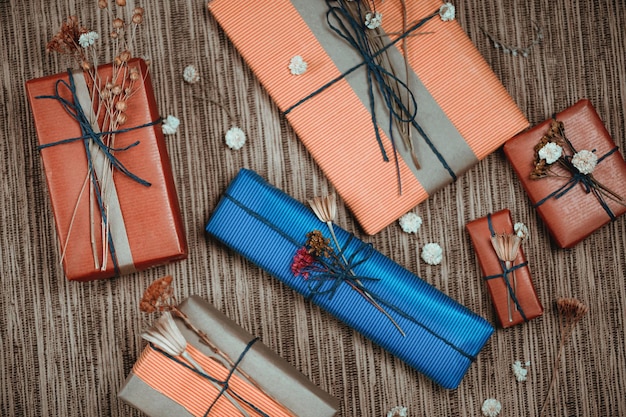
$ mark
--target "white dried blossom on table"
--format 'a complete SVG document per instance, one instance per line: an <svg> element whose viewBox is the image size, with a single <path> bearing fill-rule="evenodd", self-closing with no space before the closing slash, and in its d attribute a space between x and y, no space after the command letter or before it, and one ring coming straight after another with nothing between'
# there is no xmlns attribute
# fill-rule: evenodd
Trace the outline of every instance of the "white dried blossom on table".
<svg viewBox="0 0 626 417"><path fill-rule="evenodd" d="M371 29L375 29L381 26L382 22L382 13L378 12L368 12L365 16L365 24L367 28Z"/></svg>
<svg viewBox="0 0 626 417"><path fill-rule="evenodd" d="M529 235L529 230L527 226L523 223L522 222L518 222L514 224L514 231L519 238L523 240L527 239Z"/></svg>
<svg viewBox="0 0 626 417"><path fill-rule="evenodd" d="M527 380L528 369L525 368L529 366L530 366L531 362L529 361L522 363L521 361L517 360L512 364L512 369L515 377L518 382L523 382Z"/></svg>
<svg viewBox="0 0 626 417"><path fill-rule="evenodd" d="M387 417L407 417L408 415L408 411L406 407L401 406L397 406L393 408L387 413Z"/></svg>
<svg viewBox="0 0 626 417"><path fill-rule="evenodd" d="M288 67L292 75L301 75L305 73L307 69L308 65L306 61L305 62L301 55L297 55L291 58L291 59Z"/></svg>
<svg viewBox="0 0 626 417"><path fill-rule="evenodd" d="M402 216L399 220L399 224L404 232L409 233L416 233L420 228L422 224L422 218L416 214L410 212Z"/></svg>
<svg viewBox="0 0 626 417"><path fill-rule="evenodd" d="M440 7L439 14L442 21L450 21L455 19L455 7L452 3L448 2L446 3L445 3Z"/></svg>
<svg viewBox="0 0 626 417"><path fill-rule="evenodd" d="M171 135L176 134L178 128L180 124L180 120L174 116L172 115L168 115L166 119L163 121L162 128L164 134L167 135Z"/></svg>
<svg viewBox="0 0 626 417"><path fill-rule="evenodd" d="M544 159L547 164L551 164L557 161L562 155L563 150L561 146L553 142L549 142L540 149L538 153L539 158Z"/></svg>
<svg viewBox="0 0 626 417"><path fill-rule="evenodd" d="M597 155L591 151L587 150L582 150L573 155L571 162L575 168L581 173L585 175L592 173L596 166L598 161Z"/></svg>
<svg viewBox="0 0 626 417"><path fill-rule="evenodd" d="M421 257L427 264L432 265L437 265L441 263L443 256L443 251L440 245L436 243L428 243L422 248Z"/></svg>
<svg viewBox="0 0 626 417"><path fill-rule="evenodd" d="M482 405L481 409L482 413L486 417L494 417L498 416L501 411L502 407L500 402L495 399L491 398L485 400Z"/></svg>
<svg viewBox="0 0 626 417"><path fill-rule="evenodd" d="M230 149L237 150L241 149L244 145L246 141L246 136L242 129L238 128L240 127L232 126L227 132L225 136L225 141L227 145Z"/></svg>
<svg viewBox="0 0 626 417"><path fill-rule="evenodd" d="M193 65L189 65L183 69L183 80L189 84L193 84L197 83L200 79L197 68Z"/></svg>
<svg viewBox="0 0 626 417"><path fill-rule="evenodd" d="M80 46L83 48L87 48L95 43L95 41L99 39L99 34L94 31L90 31L85 33L81 34L78 41Z"/></svg>

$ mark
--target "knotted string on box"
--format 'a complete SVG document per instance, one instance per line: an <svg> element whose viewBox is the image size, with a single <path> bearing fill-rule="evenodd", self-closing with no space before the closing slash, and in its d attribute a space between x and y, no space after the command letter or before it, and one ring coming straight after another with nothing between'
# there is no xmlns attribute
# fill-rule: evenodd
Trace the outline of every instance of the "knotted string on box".
<svg viewBox="0 0 626 417"><path fill-rule="evenodd" d="M352 241L361 245L348 257L348 261L342 266L333 265L335 273L328 272L318 280L313 274L307 279L315 281L312 288L317 292L311 292L308 298L321 294L328 294L330 300L342 283L346 283L365 292L375 301L401 317L417 325L472 362L476 361L476 355L470 354L433 330L413 316L405 312L400 308L360 284L356 284L358 280L369 281L380 281L380 278L362 277L349 274L352 269L368 261L374 251L371 245L360 241L350 234L342 246L344 252ZM227 193L223 196L255 219L259 221L290 243L297 249L302 248L304 244L291 237L268 219L248 207L236 198ZM331 283L331 287L326 289L321 288L324 283ZM362 255L361 259L357 259L358 254ZM321 271L310 271L317 273Z"/></svg>
<svg viewBox="0 0 626 417"><path fill-rule="evenodd" d="M326 0L329 9L326 15L328 25L335 33L351 45L361 56L363 61L349 69L300 100L282 113L286 115L302 104L326 90L349 75L362 67L366 68L369 104L372 123L378 145L384 161L389 161L379 130L375 109L374 83L376 84L384 100L385 107L389 110L389 125L390 139L394 153L395 163L400 193L402 192L399 163L392 125L394 120L399 122L411 124L418 132L454 181L456 181L457 176L416 119L418 109L417 100L407 84L399 78L389 69L377 62L377 58L399 42L406 38L433 18L439 14L439 9L416 23L395 39L377 51L374 50L366 33L367 29L363 21L356 20L346 7L345 0L338 0L338 6L333 6L334 1ZM408 94L410 106L406 106L402 99L401 94L393 89L392 82L398 85Z"/></svg>
<svg viewBox="0 0 626 417"><path fill-rule="evenodd" d="M181 360L167 353L151 343L149 344L150 348L171 360L193 372L197 375L219 386L220 390L216 398L212 401L204 415L204 417L209 416L211 412L221 397L226 393L227 393L241 403L249 407L261 417L271 417L253 404L239 395L230 387L229 383L237 368L248 352L259 339L254 337L246 346L230 370L225 380L220 380L200 371Z"/></svg>
<svg viewBox="0 0 626 417"><path fill-rule="evenodd" d="M592 193L596 198L612 222L617 218L604 198L603 193L599 190L599 186L591 174L583 174L572 164L572 155L566 155L561 159L562 165L572 176L566 183L533 205L537 208L552 198L559 199L565 195L577 185L581 185L586 194ZM617 146L598 158L597 163L598 164L617 151L619 151ZM570 140L563 133L561 136L573 153L576 154L577 152ZM552 117L556 122L556 114ZM591 151L595 153L595 149Z"/></svg>
<svg viewBox="0 0 626 417"><path fill-rule="evenodd" d="M521 263L513 266L509 268L503 260L499 259L500 265L503 272L499 274L492 275L486 276L482 279L487 280L502 278L507 288L509 295L513 301L524 322L527 322L528 320L516 296L514 289L513 289L509 279L509 275L513 273L513 271L520 269L528 265L527 260ZM489 230L492 237L496 235L492 222L492 216L490 212L487 216Z"/></svg>
<svg viewBox="0 0 626 417"><path fill-rule="evenodd" d="M161 122L160 118L152 122L133 127L103 132L95 132L84 110L79 103L75 81L71 70L68 70L69 83L64 80L59 80L55 83L54 94L37 96L36 99L52 99L58 101L64 109L80 126L82 135L78 137L61 140L37 146L39 150L83 140L87 159L89 176L94 188L102 220L105 225L108 221L100 185L93 164L93 160L89 148L90 144L96 145L109 162L112 167L141 185L149 187L151 183L139 177L126 168L113 153L128 150L140 144L139 140L125 147L119 148L111 147L104 143L102 138L108 135L117 134L136 130L155 125ZM119 267L112 236L110 230L107 237L109 250L113 261L115 272L119 275ZM62 87L68 89L73 97L71 101L61 96L60 91Z"/></svg>

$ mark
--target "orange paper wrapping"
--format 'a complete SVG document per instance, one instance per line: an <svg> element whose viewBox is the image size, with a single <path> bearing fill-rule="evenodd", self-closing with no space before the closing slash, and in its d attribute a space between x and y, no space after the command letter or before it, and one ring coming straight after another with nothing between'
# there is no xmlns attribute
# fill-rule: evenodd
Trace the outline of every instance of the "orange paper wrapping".
<svg viewBox="0 0 626 417"><path fill-rule="evenodd" d="M139 184L117 171L114 172L114 179L135 269L139 270L187 257L187 248L171 168L160 124L117 134L115 146L121 148L138 141L139 145L125 151L116 152L116 157L134 174L151 183L149 187ZM41 149L41 154L53 210L61 254L67 240L63 262L65 274L69 280L85 281L113 277L115 273L110 253L108 253L107 267L104 271L95 268L91 245L88 186L79 202L71 229L72 218L88 171L85 147L82 140ZM79 125L56 100L35 98L44 95L53 95L55 84L58 80L68 80L68 73L63 73L28 81L26 87L40 145L82 136ZM146 65L142 60L134 60L129 64L139 68L141 82L130 99L127 114L128 118L124 128L142 125L157 120L159 115ZM96 240L98 244L98 254L102 253L100 233L100 216L96 206ZM111 65L103 65L97 70L103 79L111 75ZM62 90L62 96L71 100L70 91Z"/></svg>
<svg viewBox="0 0 626 417"><path fill-rule="evenodd" d="M557 245L562 248L571 248L602 226L610 222L610 217L592 193L587 194L581 185L577 185L560 198L550 198L540 205L537 210ZM554 167L555 172L567 178L549 177L533 180L529 177L534 168L533 163L535 156L534 147L546 133L551 122L550 119L516 136L505 144L504 150L532 203L535 204L562 186L572 176L564 168ZM589 101L584 99L556 116L558 120L564 123L565 134L577 151L593 149L599 158L615 148L615 144L597 113ZM597 165L592 175L602 184L626 199L626 163L620 152L615 152ZM616 218L626 212L626 206L604 198Z"/></svg>
<svg viewBox="0 0 626 417"><path fill-rule="evenodd" d="M373 129L367 95L363 89L367 83L364 69L360 69L289 112L287 118L302 141L354 214L366 233L375 234L453 179L416 132L414 141L421 169L417 169L408 157L399 160L402 191L400 195L385 111L377 106L378 123L389 162L384 162ZM513 135L526 127L528 123L484 60L456 21L444 22L436 16L418 30L431 33L407 38L409 61L415 81L410 84L418 99L418 121L458 176L500 146ZM341 39L327 27L324 1L290 0L232 2L228 0L214 0L208 3L210 10L281 110L285 111L302 99L363 60ZM377 10L383 13L383 27L388 33L402 30L402 14L399 0L377 4ZM407 2L408 22L414 22L430 15L442 5L439 0ZM309 66L303 75L291 75L287 65L296 54L302 56ZM267 16L271 16L271 23L261 23L258 18L260 9ZM389 53L400 56L399 48L390 48ZM404 59L395 60L400 69L404 70ZM398 135L394 134L397 144L402 143ZM454 143L453 138L458 137L461 143Z"/></svg>
<svg viewBox="0 0 626 417"><path fill-rule="evenodd" d="M254 387L237 373L228 381L232 390L250 403L272 417L335 417L339 402L316 386L303 375L258 340L244 356L237 368L251 376L261 388ZM144 349L119 393L119 397L152 417L198 417L204 416L210 406L217 397L219 391L206 379L148 346ZM181 303L180 308L194 325L207 334L208 338L235 363L253 337L246 331L201 298L193 296ZM175 321L188 343L186 349L208 374L220 381L225 381L230 370L208 358L212 353L209 347L202 343L197 335L186 327L177 317ZM227 417L241 415L227 398L222 395L211 411L210 416ZM252 417L257 414L241 403Z"/></svg>
<svg viewBox="0 0 626 417"><path fill-rule="evenodd" d="M469 233L484 277L501 274L503 271L498 257L491 243L491 234L486 216L468 223L466 227ZM543 315L543 309L531 280L531 275L528 265L514 270L517 282L516 297L527 319L529 320ZM504 329L524 322L522 315L515 309L515 305L511 300L512 322L508 318L508 308L507 304L508 290L503 277L484 280L489 291L498 320ZM513 233L513 224L509 210L505 209L491 215L491 220L495 234L508 233ZM513 265L517 265L527 262L521 246L518 255ZM508 278L512 285L513 279L510 273Z"/></svg>

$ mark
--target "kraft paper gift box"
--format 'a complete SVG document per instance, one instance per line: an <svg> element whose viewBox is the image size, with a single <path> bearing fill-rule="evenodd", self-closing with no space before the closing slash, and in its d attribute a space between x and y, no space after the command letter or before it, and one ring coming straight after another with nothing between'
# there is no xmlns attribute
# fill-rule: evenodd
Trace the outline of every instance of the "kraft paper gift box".
<svg viewBox="0 0 626 417"><path fill-rule="evenodd" d="M94 238L95 252L100 259L99 266L95 265L91 231L87 146L83 140L56 143L84 136L81 126L58 99L40 97L56 95L76 106L75 100L68 86L74 84L79 97L90 102L88 77L81 71L74 71L71 78L67 72L28 81L26 86L40 147L45 146L40 151L52 206L64 271L69 280L83 281L106 278L185 258L187 253L186 241L169 159L160 123L116 134L115 147L129 149L113 152L118 161L132 174L151 185L143 185L116 169L113 175L113 184L109 183L108 196L116 194L116 198L108 200L107 216L110 227L107 243L102 244L101 215L96 207L94 217ZM141 60L133 60L128 64L139 69L139 84L128 102L127 121L120 129L140 126L158 121L159 115L146 64ZM103 79L112 75L111 64L99 66L98 72ZM96 171L98 162L105 159L99 150L90 157ZM104 251L107 257L106 268L102 269ZM85 103L84 114L90 111ZM93 192L92 203L97 198ZM105 187L100 181L97 187Z"/></svg>
<svg viewBox="0 0 626 417"><path fill-rule="evenodd" d="M437 383L448 389L455 389L494 330L487 321L339 227L334 228L344 254L356 276L362 277L367 291L395 320L404 332L404 337L385 315L346 283L340 283L333 293L324 294L311 290L310 284L316 282L314 274L306 280L301 276L294 276L291 266L297 251L304 246L307 232L320 230L326 238L330 237L326 223L320 221L310 209L268 183L253 171L243 169L231 183L209 220L206 230L216 238L296 291L314 302L346 324L361 333Z"/></svg>
<svg viewBox="0 0 626 417"><path fill-rule="evenodd" d="M499 322L503 328L514 326L538 317L543 314L543 309L533 284L529 266L521 246L515 259L510 266L511 271L507 271L505 276L506 265L501 262L491 242L491 237L497 234L510 234L514 232L510 211L506 209L467 223L466 228L470 235L481 269L483 278L492 300L495 312ZM511 308L511 320L509 320L509 304Z"/></svg>
<svg viewBox="0 0 626 417"><path fill-rule="evenodd" d="M556 162L552 164L553 173L562 177L547 177L531 180L536 152L534 148L548 131L552 120L547 120L527 131L519 134L505 144L504 151L528 196L558 246L562 248L571 248L598 229L626 212L626 163L599 116L589 101L584 99L555 116L563 125L565 134L577 152L584 150L591 151L597 156L598 162L590 176L575 175ZM593 179L614 193L614 197L598 188L586 186L588 179ZM563 152L571 158L574 153L565 143Z"/></svg>
<svg viewBox="0 0 626 417"><path fill-rule="evenodd" d="M339 404L338 400L317 387L301 373L259 341L252 342L255 338L211 305L199 297L193 296L182 302L179 308L199 330L204 332L215 346L227 355L233 363L237 363L234 374L228 381L230 398L241 397L271 417L335 417ZM200 417L205 415L213 402L216 402L208 415L217 417L241 415L225 395L219 397L219 390L206 379L184 365L189 365L184 359L169 357L151 343L144 350L134 366L118 395L124 401L152 417L188 416ZM212 378L224 382L233 368L217 364L209 358L213 353L209 347L200 341L198 335L186 327L182 320L175 318L176 324L187 341L187 352ZM239 370L251 377L261 390L243 378ZM252 416L261 415L244 406ZM251 344L250 350L245 350Z"/></svg>
<svg viewBox="0 0 626 417"><path fill-rule="evenodd" d="M366 233L375 234L470 168L529 124L457 21L443 21L437 12L443 3L435 0L406 2L408 23L432 17L416 30L422 34L406 37L409 65L408 85L416 98L417 108L412 140L420 169L415 166L408 147L403 144L376 85L368 90L370 72L363 63L366 59L330 28L327 19L328 5L352 7L358 2L330 2L305 0L247 1L211 0L208 5L210 11L283 113L299 137L355 216ZM388 33L403 31L400 1L377 2L377 11L382 12L382 29ZM402 46L400 41L385 52L401 82L405 81L405 62L401 53ZM299 56L307 63L306 72L293 76L288 67L294 56ZM376 117L381 144L377 141L372 116ZM395 163L392 136L398 152L398 168ZM384 161L380 146L384 147L389 162ZM370 104L370 93L375 99L374 111ZM331 22L337 27L341 26L332 15ZM383 36L383 44L390 44L390 38ZM362 42L357 33L355 43Z"/></svg>

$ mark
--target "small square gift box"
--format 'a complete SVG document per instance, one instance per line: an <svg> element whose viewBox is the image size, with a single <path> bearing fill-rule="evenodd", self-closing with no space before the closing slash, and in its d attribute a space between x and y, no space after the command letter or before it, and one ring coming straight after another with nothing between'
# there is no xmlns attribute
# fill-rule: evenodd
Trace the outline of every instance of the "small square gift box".
<svg viewBox="0 0 626 417"><path fill-rule="evenodd" d="M324 218L323 222L307 207L268 183L253 171L243 169L231 183L211 216L206 229L213 236L299 293L308 298L349 326L398 357L443 387L450 389L456 388L472 363L493 332L491 325L485 320L341 228L332 226L332 209L318 205L318 211Z"/></svg>
<svg viewBox="0 0 626 417"><path fill-rule="evenodd" d="M506 328L529 321L542 315L543 309L532 282L527 260L521 247L521 243L525 237L525 231L515 232L509 209L506 209L467 223L466 228L470 235L486 285L491 297L496 315L501 326Z"/></svg>
<svg viewBox="0 0 626 417"><path fill-rule="evenodd" d="M111 90L101 85L101 94L94 94L93 72L72 71L27 81L26 88L34 119L60 247L60 257L68 280L82 281L106 278L185 258L188 252L172 173L148 70L143 60L133 59L126 66L100 65L97 73L100 80L111 80ZM103 94L120 96L115 101L113 111L103 100ZM111 122L111 113L116 114L116 120Z"/></svg>
<svg viewBox="0 0 626 417"><path fill-rule="evenodd" d="M199 297L193 296L186 300L177 308L197 331L203 332L213 346L209 346L201 341L199 335L188 327L180 318L164 313L150 333L152 342L146 347L137 361L118 395L124 401L152 417L253 416L270 417L335 417L339 404L338 400L320 389L288 363L218 310ZM181 352L168 352L177 349Z"/></svg>
<svg viewBox="0 0 626 417"><path fill-rule="evenodd" d="M554 117L513 138L504 145L504 151L530 199L557 245L562 248L571 248L598 229L626 212L626 163L597 113L588 100L584 99Z"/></svg>
<svg viewBox="0 0 626 417"><path fill-rule="evenodd" d="M455 10L452 4L434 0L376 2L376 11L369 10L368 2L343 0L335 1L287 0L234 2L229 0L211 0L208 5L210 11L263 85L367 234L375 234L446 185L498 148L513 135L528 126L527 121L459 24L454 20ZM259 13L268 18L259 20Z"/></svg>

